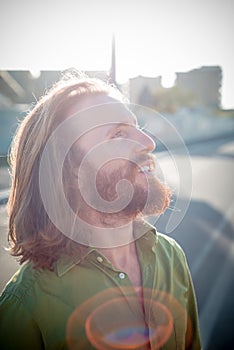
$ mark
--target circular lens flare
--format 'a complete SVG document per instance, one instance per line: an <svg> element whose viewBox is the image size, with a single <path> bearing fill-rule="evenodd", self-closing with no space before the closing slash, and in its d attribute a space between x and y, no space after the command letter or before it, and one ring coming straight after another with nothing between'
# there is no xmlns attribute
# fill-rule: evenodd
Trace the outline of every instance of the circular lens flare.
<svg viewBox="0 0 234 350"><path fill-rule="evenodd" d="M125 349L139 349L148 344L152 341L157 344L157 348L160 348L167 340L172 332L173 324L172 316L167 308L163 304L148 299L144 300L145 308L151 304L151 308L155 310L156 319L154 319L153 324L146 324L144 319L136 317L135 313L129 311L125 304L125 300L122 298L116 298L116 299L108 301L97 308L88 316L85 327L87 336L93 346L95 346L98 350ZM127 301L133 305L133 304L138 302L138 297L130 297Z"/></svg>
<svg viewBox="0 0 234 350"><path fill-rule="evenodd" d="M140 300L133 287L123 287L121 288L110 288L98 293L79 305L68 319L66 333L67 343L70 350L77 349L84 350L92 346L99 350L146 349L149 347L157 350L172 340L172 330L179 327L180 331L187 337L188 332L190 337L186 340L186 344L190 344L192 337L192 326L186 310L185 302L181 304L175 297L170 294L148 288L143 288L143 298Z"/></svg>

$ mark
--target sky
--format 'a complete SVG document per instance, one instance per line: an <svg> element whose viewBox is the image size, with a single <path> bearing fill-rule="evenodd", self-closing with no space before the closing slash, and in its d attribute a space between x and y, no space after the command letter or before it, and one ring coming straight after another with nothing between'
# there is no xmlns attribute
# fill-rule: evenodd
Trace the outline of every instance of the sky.
<svg viewBox="0 0 234 350"><path fill-rule="evenodd" d="M234 7L234 0L126 0L24 0L0 0L0 40L1 44L0 59L0 69L29 69L35 72L46 69L53 70L61 70L73 67L82 70L109 70L111 62L111 44L112 34L115 33L116 43L116 77L118 83L123 83L129 78L139 75L150 76L162 75L162 81L165 86L172 84L175 77L175 72L183 72L206 65L220 65L223 71L222 96L222 108L234 108L234 58L233 41L234 23L233 19Z"/></svg>

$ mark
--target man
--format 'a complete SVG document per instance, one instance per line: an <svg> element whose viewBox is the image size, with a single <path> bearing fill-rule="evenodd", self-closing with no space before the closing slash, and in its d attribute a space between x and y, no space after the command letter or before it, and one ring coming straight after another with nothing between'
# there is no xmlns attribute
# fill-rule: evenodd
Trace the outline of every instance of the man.
<svg viewBox="0 0 234 350"><path fill-rule="evenodd" d="M8 205L9 215L9 237L12 255L21 257L22 267L13 277L3 292L0 303L0 333L1 349L201 349L200 344L196 303L192 284L184 253L175 241L157 232L155 228L145 222L144 217L162 214L170 203L170 189L159 181L155 173L155 163L152 153L155 147L154 141L138 127L136 118L125 105L115 89L100 81L84 77L65 79L55 85L38 103L20 125L11 150L12 186Z"/></svg>

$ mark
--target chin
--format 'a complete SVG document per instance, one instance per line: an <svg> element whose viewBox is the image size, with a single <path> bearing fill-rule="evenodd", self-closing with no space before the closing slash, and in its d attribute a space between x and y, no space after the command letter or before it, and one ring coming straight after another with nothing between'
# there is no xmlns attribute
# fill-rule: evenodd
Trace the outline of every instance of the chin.
<svg viewBox="0 0 234 350"><path fill-rule="evenodd" d="M134 187L134 194L132 199L128 206L124 210L125 215L133 218L141 215L145 217L163 214L169 205L171 200L171 190L168 186L164 184L155 176L151 176L150 178L147 178L147 182L143 184L138 182Z"/></svg>

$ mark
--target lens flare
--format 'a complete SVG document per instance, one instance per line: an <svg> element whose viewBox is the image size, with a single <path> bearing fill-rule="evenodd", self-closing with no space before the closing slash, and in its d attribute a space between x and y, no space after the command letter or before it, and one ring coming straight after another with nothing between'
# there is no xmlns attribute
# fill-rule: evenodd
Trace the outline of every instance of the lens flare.
<svg viewBox="0 0 234 350"><path fill-rule="evenodd" d="M151 303L151 307L157 311L157 320L152 324L147 325L143 319L137 318L134 312L128 310L123 299L124 298L116 298L105 303L92 312L87 319L85 327L87 336L90 341L98 350L125 349L138 349L152 341L156 342L159 348L164 344L169 337L171 333L173 325L172 317L168 309L160 303L148 300L144 300L145 305ZM138 297L129 297L128 302L133 305L133 304L138 302Z"/></svg>
<svg viewBox="0 0 234 350"><path fill-rule="evenodd" d="M164 292L156 291L147 288L143 289L143 293L144 297L141 301L132 287L124 287L122 288L110 288L93 296L78 307L70 316L67 323L67 343L70 350L77 349L86 349L90 347L90 344L99 350L143 349L151 348L156 350L159 349L168 342L172 335L172 331L177 327L184 327L185 334L190 321L184 307L171 295ZM191 336L191 326L188 330ZM187 339L187 344L189 343L189 339Z"/></svg>

